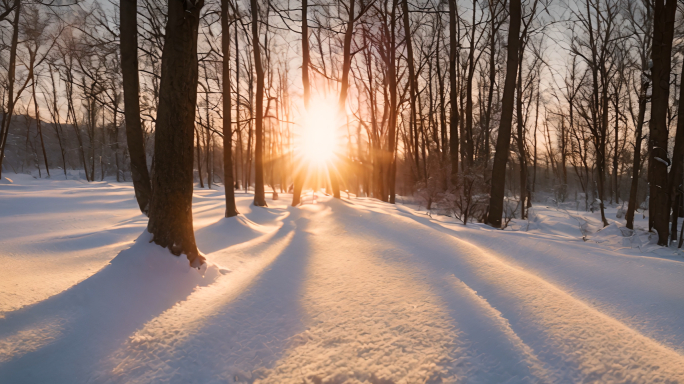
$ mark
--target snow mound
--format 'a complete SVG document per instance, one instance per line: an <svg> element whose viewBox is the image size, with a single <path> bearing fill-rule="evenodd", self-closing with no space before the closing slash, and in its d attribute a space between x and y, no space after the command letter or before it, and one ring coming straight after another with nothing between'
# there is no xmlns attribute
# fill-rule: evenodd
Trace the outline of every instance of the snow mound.
<svg viewBox="0 0 684 384"><path fill-rule="evenodd" d="M615 250L623 248L636 248L643 252L652 252L661 250L663 247L657 245L657 234L653 232L649 232L643 229L639 228L631 230L621 225L617 222L614 222L609 225L601 229L589 237L586 240L601 244L605 248Z"/></svg>
<svg viewBox="0 0 684 384"><path fill-rule="evenodd" d="M238 244L249 241L270 232L268 228L255 223L242 215L229 218L223 218L213 224L207 226L196 231L195 236L198 244L201 244L203 252L210 253Z"/></svg>
<svg viewBox="0 0 684 384"><path fill-rule="evenodd" d="M132 247L116 256L111 262L112 273L130 274L140 278L143 284L151 284L160 283L168 279L179 285L207 285L214 281L219 275L220 267L208 262L196 269L189 267L189 261L185 255L176 257L167 250L151 242L152 234L146 231L136 241Z"/></svg>
<svg viewBox="0 0 684 384"><path fill-rule="evenodd" d="M607 225L609 226L604 227L598 231L592 236L590 240L598 242L615 241L618 237L622 242L621 238L625 237L626 233L624 233L620 227L617 222L612 222L614 223Z"/></svg>
<svg viewBox="0 0 684 384"><path fill-rule="evenodd" d="M13 180L6 177L2 177L4 178L0 178L0 184L13 184Z"/></svg>
<svg viewBox="0 0 684 384"><path fill-rule="evenodd" d="M283 210L278 208L272 207L257 207L252 204L246 209L241 206L241 212L245 211L244 216L248 218L252 222L261 225L267 225L284 219L290 214L287 212L283 212ZM269 199L272 203L273 205L273 200Z"/></svg>
<svg viewBox="0 0 684 384"><path fill-rule="evenodd" d="M222 275L220 267L211 263L204 264L198 269L190 268L187 256L173 256L168 250L150 242L151 234L145 231L130 248L119 253L108 265L92 276L61 293L40 302L9 313L4 318L0 318L0 364L0 377L6 378L2 382L23 382L27 380L22 367L31 366L36 353L47 353L52 357L40 366L40 370L30 369L36 377L52 377L51 382L75 382L67 378L79 377L85 381L85 375L97 362L101 361L126 338L149 321L184 301L199 287L209 285ZM71 353L60 353L67 350Z"/></svg>

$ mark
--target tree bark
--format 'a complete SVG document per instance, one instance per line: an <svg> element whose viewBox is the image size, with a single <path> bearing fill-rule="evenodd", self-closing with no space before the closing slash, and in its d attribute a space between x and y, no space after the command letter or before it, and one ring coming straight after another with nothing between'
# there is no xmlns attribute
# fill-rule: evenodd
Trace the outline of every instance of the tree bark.
<svg viewBox="0 0 684 384"><path fill-rule="evenodd" d="M261 57L259 29L258 28L258 9L257 0L250 0L251 8L252 28L252 38L254 61L256 76L256 109L254 118L255 126L255 183L254 206L267 206L265 199L263 163L263 108L264 86L264 74Z"/></svg>
<svg viewBox="0 0 684 384"><path fill-rule="evenodd" d="M204 188L203 176L202 171L202 163L201 148L200 131L196 129L195 128L194 133L194 134L196 138L196 146L195 146L197 162L198 174L200 188Z"/></svg>
<svg viewBox="0 0 684 384"><path fill-rule="evenodd" d="M651 57L653 62L652 75L653 84L651 106L650 139L653 148L650 155L649 177L650 181L650 194L653 208L650 214L653 218L653 225L658 234L658 244L664 246L668 244L670 197L668 186L668 144L667 115L669 98L671 55L676 9L676 0L655 0L653 46Z"/></svg>
<svg viewBox="0 0 684 384"><path fill-rule="evenodd" d="M474 156L473 129L473 99L472 95L473 89L473 79L475 71L475 41L476 19L476 4L477 0L474 0L472 14L471 35L468 62L468 69L466 83L465 128L464 133L465 133L464 142L465 146L464 150L465 152L466 167L469 168L473 166Z"/></svg>
<svg viewBox="0 0 684 384"><path fill-rule="evenodd" d="M519 56L518 77L516 104L517 130L517 145L519 154L520 172L520 203L521 219L526 219L526 199L528 194L527 187L527 160L525 146L525 130L522 112L523 107L522 82L522 63L524 51L524 43L520 50Z"/></svg>
<svg viewBox="0 0 684 384"><path fill-rule="evenodd" d="M348 20L344 38L342 78L340 88L340 92L338 104L339 114L342 115L345 113L348 89L349 81L348 81L351 64L351 47L355 17L355 0L350 0ZM333 167L329 167L329 175L334 198L340 198L339 178Z"/></svg>
<svg viewBox="0 0 684 384"><path fill-rule="evenodd" d="M40 112L36 96L36 81L34 69L34 65L35 57L33 52L32 54L31 61L30 76L32 83L32 93L34 104L34 109L37 129L40 139L42 152L47 174L49 178L50 176L48 160L45 148L44 140L42 132L42 125L40 116Z"/></svg>
<svg viewBox="0 0 684 384"><path fill-rule="evenodd" d="M223 78L223 147L224 173L224 184L226 203L225 217L231 217L235 216L239 213L236 206L235 199L235 184L233 172L232 145L232 111L230 85L230 27L228 17L228 11L229 5L228 0L221 0L221 14L222 42L223 60L222 64ZM237 116L238 121L240 116Z"/></svg>
<svg viewBox="0 0 684 384"><path fill-rule="evenodd" d="M153 193L150 205L148 231L153 234L153 242L168 249L175 255L185 254L193 267L198 267L204 262L204 258L197 249L193 229L192 206L193 182L193 138L197 98L198 66L197 47L199 16L200 10L204 4L204 0L197 0L194 4L190 2L170 1L168 5L168 16L162 60L159 101L155 137L155 156L152 189Z"/></svg>
<svg viewBox="0 0 684 384"><path fill-rule="evenodd" d="M510 0L509 11L510 22L508 39L507 66L502 103L502 112L492 173L489 210L487 221L492 227L501 228L504 205L504 200L506 169L509 153L516 84L518 63L519 37L521 21L521 0Z"/></svg>
<svg viewBox="0 0 684 384"><path fill-rule="evenodd" d="M677 124L672 160L672 165L669 174L669 186L670 202L673 208L672 216L671 239L674 242L677 238L677 231L679 211L678 206L681 206L681 195L682 173L684 170L684 85L684 81L680 86L679 103L678 107ZM684 65L682 68L682 75L684 75Z"/></svg>
<svg viewBox="0 0 684 384"><path fill-rule="evenodd" d="M411 27L410 26L408 4L408 0L401 0L402 11L403 15L404 33L405 35L407 54L408 80L409 84L410 110L410 132L416 136L414 155L415 155L413 160L416 166L416 174L419 174L419 159L417 141L417 122L416 99L418 91L415 72L413 51Z"/></svg>
<svg viewBox="0 0 684 384"><path fill-rule="evenodd" d="M63 172L66 180L67 174L66 155L61 135L61 123L59 117L59 109L57 103L57 89L53 70L51 65L49 68L51 78L52 88L52 111L50 111L49 105L47 109L51 112L53 128L55 131L59 144L63 167Z"/></svg>
<svg viewBox="0 0 684 384"><path fill-rule="evenodd" d="M152 193L149 173L147 168L139 100L138 50L137 15L137 0L122 0L120 4L120 39L122 79L124 94L124 115L126 130L126 136L130 160L131 173L136 199L140 209L144 214L148 216L150 200Z"/></svg>
<svg viewBox="0 0 684 384"><path fill-rule="evenodd" d="M485 132L483 158L484 156L484 168L487 169L489 164L490 150L491 119L494 89L494 84L496 80L496 64L495 60L496 50L496 35L495 20L496 20L492 15L492 21L489 45L490 45L489 68L489 74L487 100L486 109L484 119L484 126ZM490 12L493 16L496 10L492 5L494 2L490 0Z"/></svg>
<svg viewBox="0 0 684 384"><path fill-rule="evenodd" d="M397 86L395 58L396 50L396 19L395 17L397 5L397 0L393 0L390 16L390 33L388 59L388 69L390 100L389 112L388 133L389 148L387 152L388 160L388 169L389 173L388 177L389 203L395 204L396 161L395 155L396 149L396 133L397 111ZM407 41L410 41L410 35L406 35Z"/></svg>
<svg viewBox="0 0 684 384"><path fill-rule="evenodd" d="M302 27L301 31L302 35L302 74L303 94L305 109L308 111L310 99L310 90L309 75L310 55L308 29L308 0L302 0ZM305 165L302 158L300 156L294 170L294 185L292 206L296 206L300 204L301 200L301 196L305 175Z"/></svg>
<svg viewBox="0 0 684 384"><path fill-rule="evenodd" d="M449 0L449 17L450 39L449 73L450 77L450 106L451 106L449 127L450 135L450 146L449 150L451 159L451 164L450 181L453 187L457 185L457 181L459 161L459 146L458 123L459 117L457 101L458 95L456 61L458 53L458 43L456 29L456 0Z"/></svg>
<svg viewBox="0 0 684 384"><path fill-rule="evenodd" d="M16 57L18 42L19 22L21 7L21 0L15 0L14 7L14 12L13 31L10 49L9 65L7 78L8 88L7 109L4 114L1 128L2 136L0 139L0 179L2 175L2 165L4 157L8 134L15 105L14 88L16 65Z"/></svg>
<svg viewBox="0 0 684 384"><path fill-rule="evenodd" d="M630 229L634 229L633 224L637 195L639 174L641 163L642 134L647 100L646 95L648 83L642 83L642 88L640 93L639 108L636 127L635 128L635 139L630 192L628 203L628 207L626 215L626 226Z"/></svg>

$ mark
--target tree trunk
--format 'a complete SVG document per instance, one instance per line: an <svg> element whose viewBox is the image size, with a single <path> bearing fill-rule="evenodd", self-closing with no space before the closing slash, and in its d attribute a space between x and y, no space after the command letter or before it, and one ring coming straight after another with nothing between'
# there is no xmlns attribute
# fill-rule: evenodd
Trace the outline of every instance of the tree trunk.
<svg viewBox="0 0 684 384"><path fill-rule="evenodd" d="M524 47L522 46L519 54L518 77L516 104L517 130L517 145L519 154L520 172L520 205L521 219L526 219L526 199L528 194L527 187L527 161L525 147L525 130L522 113L522 106L523 102L522 97L522 64Z"/></svg>
<svg viewBox="0 0 684 384"><path fill-rule="evenodd" d="M54 76L54 72L51 65L49 69L51 78L52 85L52 89L53 99L52 97L53 110L51 111L53 128L54 128L58 141L60 148L61 158L62 156L63 171L66 180L67 176L66 155L61 135L61 123L59 117L59 109L57 103L57 89L55 80Z"/></svg>
<svg viewBox="0 0 684 384"><path fill-rule="evenodd" d="M144 139L141 121L139 98L139 84L138 65L137 0L122 0L120 4L120 32L121 66L124 97L124 115L126 130L126 136L130 159L131 174L136 198L140 209L144 214L148 216L150 199L152 193L144 146Z"/></svg>
<svg viewBox="0 0 684 384"><path fill-rule="evenodd" d="M351 47L355 16L355 0L350 0L348 20L344 38L342 78L340 88L340 92L338 104L339 112L340 116L345 113L349 81L348 81L351 64ZM339 178L333 167L329 167L329 175L333 192L333 196L336 198L340 198Z"/></svg>
<svg viewBox="0 0 684 384"><path fill-rule="evenodd" d="M153 193L150 205L148 231L153 234L153 242L168 249L175 255L185 254L193 267L199 267L204 261L197 248L193 230L192 205L193 183L193 138L197 98L198 66L197 47L199 16L200 10L204 4L204 0L197 0L194 5L190 2L169 1L168 6L168 16L162 62L159 99L155 137L155 156L152 189Z"/></svg>
<svg viewBox="0 0 684 384"><path fill-rule="evenodd" d="M201 143L200 137L200 133L201 131L195 129L194 132L196 139L197 140L195 150L196 148L196 153L197 163L198 173L200 188L204 188L202 169Z"/></svg>
<svg viewBox="0 0 684 384"><path fill-rule="evenodd" d="M458 96L457 79L456 60L458 53L458 42L456 32L456 22L457 18L456 11L456 0L449 0L450 46L449 66L450 84L450 104L451 108L450 115L450 145L449 149L451 160L451 174L450 179L452 186L456 186L458 173L459 159L459 146L458 123L459 115L457 102Z"/></svg>
<svg viewBox="0 0 684 384"><path fill-rule="evenodd" d="M235 185L233 173L232 144L232 111L230 85L230 27L228 17L228 0L221 0L221 14L222 42L223 60L222 64L223 76L223 109L224 113L223 126L223 150L224 172L224 184L226 203L225 217L231 217L236 216L238 212L235 201ZM240 116L235 116L238 120Z"/></svg>
<svg viewBox="0 0 684 384"><path fill-rule="evenodd" d="M257 0L250 0L251 10L252 26L251 24L254 61L256 76L256 109L254 118L255 124L255 183L254 206L267 206L265 199L263 163L263 107L264 85L264 74L261 57L259 29L258 28L258 9Z"/></svg>
<svg viewBox="0 0 684 384"><path fill-rule="evenodd" d="M72 121L72 126L76 134L79 147L79 151L81 159L84 169L85 176L87 181L92 181L92 175L89 175L87 161L86 162L85 151L83 145L83 141L81 133L80 127L77 120L74 107L73 94L73 83L70 82L73 78L70 78L67 85L67 102Z"/></svg>
<svg viewBox="0 0 684 384"><path fill-rule="evenodd" d="M305 108L308 112L310 98L309 68L310 62L310 55L308 29L308 0L302 0L302 73L303 95ZM306 168L303 160L301 156L297 160L298 164L295 164L294 175L294 188L293 193L292 206L296 206L300 204L303 185L305 177Z"/></svg>
<svg viewBox="0 0 684 384"><path fill-rule="evenodd" d="M8 88L7 108L4 115L1 128L2 136L0 139L0 178L2 175L2 164L4 157L8 134L15 105L14 88L18 39L20 13L21 7L21 0L15 0L14 7L15 8L14 12L13 31L10 49L9 65L7 78Z"/></svg>
<svg viewBox="0 0 684 384"><path fill-rule="evenodd" d="M492 17L492 22L489 45L490 45L489 70L488 92L486 108L483 128L485 129L484 148L484 169L488 168L490 153L491 116L492 111L494 84L496 80L496 64L495 60L496 48L495 19L496 18ZM495 9L491 5L494 2L490 2L490 13L494 15Z"/></svg>
<svg viewBox="0 0 684 384"><path fill-rule="evenodd" d="M509 155L511 133L518 63L519 38L521 19L521 0L510 0L509 10L510 22L508 40L507 65L502 104L502 112L492 173L490 199L487 223L496 228L501 228L504 205L505 180L506 176L506 166Z"/></svg>
<svg viewBox="0 0 684 384"><path fill-rule="evenodd" d="M395 16L397 5L397 0L393 0L390 16L390 30L388 66L388 70L390 97L388 132L389 147L387 152L388 160L388 169L389 173L388 177L389 203L395 204L396 161L395 155L396 149L396 133L397 111L397 84L395 64L396 44L396 20ZM407 41L410 40L410 35L407 35Z"/></svg>
<svg viewBox="0 0 684 384"><path fill-rule="evenodd" d="M671 240L674 241L677 239L677 232L679 209L682 203L681 196L682 173L684 170L684 86L684 82L680 86L679 103L678 107L677 124L672 160L672 165L669 174L669 191L671 198L671 204L673 204L671 235ZM684 65L681 72L684 77Z"/></svg>
<svg viewBox="0 0 684 384"><path fill-rule="evenodd" d="M472 97L473 87L473 79L475 71L475 41L476 19L476 5L477 0L474 0L472 14L471 35L468 62L468 69L466 83L466 94L464 142L465 146L464 150L466 162L465 166L469 168L473 166L474 156L473 129L473 101Z"/></svg>
<svg viewBox="0 0 684 384"><path fill-rule="evenodd" d="M417 86L414 63L412 36L409 18L408 0L401 0L402 11L403 15L404 32L406 43L409 90L410 104L410 132L416 135L415 148L414 152L415 156L414 161L416 165L416 171L418 175L419 163L417 140L417 127L416 108Z"/></svg>
<svg viewBox="0 0 684 384"><path fill-rule="evenodd" d="M676 0L655 0L653 46L651 57L653 62L652 73L653 86L652 91L650 131L650 140L653 146L650 156L649 176L650 180L650 195L653 205L653 210L649 212L653 219L653 225L658 234L658 245L665 246L668 242L668 231L670 202L668 186L668 144L667 115L669 98L671 55L676 9Z"/></svg>
<svg viewBox="0 0 684 384"><path fill-rule="evenodd" d="M32 83L32 92L34 103L34 107L35 115L37 130L39 135L41 146L43 156L47 174L50 178L49 166L46 152L44 142L42 131L42 125L41 121L39 108L36 96L36 80L33 65L35 60L31 59L31 66L30 75Z"/></svg>
<svg viewBox="0 0 684 384"><path fill-rule="evenodd" d="M615 142L614 146L613 167L613 182L614 186L615 200L616 204L619 204L619 198L618 169L618 165L619 147L618 143L619 133L618 104L619 98L619 86L616 91L614 107L615 115L614 138Z"/></svg>
<svg viewBox="0 0 684 384"><path fill-rule="evenodd" d="M627 228L634 229L634 211L636 207L637 192L639 187L639 170L641 167L641 147L642 135L644 124L644 117L646 114L646 107L648 87L649 83L647 82L642 82L639 94L639 114L637 118L637 123L634 129L634 154L632 162L632 182L629 189L629 201L627 204L627 212L624 217L627 221Z"/></svg>

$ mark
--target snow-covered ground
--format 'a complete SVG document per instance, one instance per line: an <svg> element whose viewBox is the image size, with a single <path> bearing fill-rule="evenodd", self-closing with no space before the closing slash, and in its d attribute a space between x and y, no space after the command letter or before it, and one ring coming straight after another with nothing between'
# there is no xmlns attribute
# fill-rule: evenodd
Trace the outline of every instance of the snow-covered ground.
<svg viewBox="0 0 684 384"><path fill-rule="evenodd" d="M240 217L223 219L224 190L195 190L194 215L197 244L210 263L200 271L189 269L185 261L150 243L145 219L137 210L130 184L49 179L9 175L13 182L0 183L0 335L0 383L215 383L238 382L275 383L371 383L684 382L684 259L678 250L656 247L642 229L630 233L615 216L616 208L607 210L611 226L599 231L598 215L556 206L535 205L528 221L514 220L505 232L477 224L464 226L445 216L428 215L414 206L382 203L372 199L335 199L309 193L300 208L289 207L290 195L268 200L269 208L251 207L252 194L237 194ZM637 226L647 225L641 214Z"/></svg>

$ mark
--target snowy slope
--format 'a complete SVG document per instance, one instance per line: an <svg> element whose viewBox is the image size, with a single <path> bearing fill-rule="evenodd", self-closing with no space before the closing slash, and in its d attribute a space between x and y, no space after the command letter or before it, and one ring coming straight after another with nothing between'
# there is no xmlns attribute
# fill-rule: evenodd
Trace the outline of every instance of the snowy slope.
<svg viewBox="0 0 684 384"><path fill-rule="evenodd" d="M146 241L145 220L136 211L130 185L20 179L0 187L0 262L13 268L0 270L0 287L5 301L0 301L0 383L145 383L152 382L197 383L253 382L266 383L411 383L684 382L684 280L684 259L671 251L650 253L622 242L619 225L602 234L591 231L584 242L576 217L552 208L538 207L525 231L498 231L478 224L465 226L436 215L432 218L405 205L394 206L369 199L336 200L317 194L317 204L309 194L300 208L288 207L288 194L264 208L250 207L251 195L238 194L239 217L223 219L223 191L195 190L194 213L197 242L211 264L205 271L190 270L178 259ZM592 217L580 216L591 225Z"/></svg>

